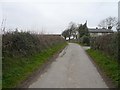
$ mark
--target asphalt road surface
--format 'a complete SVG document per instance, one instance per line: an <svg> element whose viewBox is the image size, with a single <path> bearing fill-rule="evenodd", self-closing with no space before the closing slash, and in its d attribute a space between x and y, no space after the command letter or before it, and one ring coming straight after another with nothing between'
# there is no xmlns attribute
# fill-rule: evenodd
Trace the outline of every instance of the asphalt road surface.
<svg viewBox="0 0 120 90"><path fill-rule="evenodd" d="M68 43L70 44L61 52L56 60L51 64L49 69L47 69L47 71L41 75L40 75L38 79L29 86L29 88L108 88L104 81L98 72L96 68L90 60L88 56L86 54L83 48L77 44L72 43Z"/></svg>

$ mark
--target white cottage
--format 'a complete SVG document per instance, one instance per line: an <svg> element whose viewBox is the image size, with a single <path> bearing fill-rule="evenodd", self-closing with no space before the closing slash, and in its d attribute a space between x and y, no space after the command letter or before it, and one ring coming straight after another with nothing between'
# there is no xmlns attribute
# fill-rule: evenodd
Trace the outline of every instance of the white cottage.
<svg viewBox="0 0 120 90"><path fill-rule="evenodd" d="M88 28L88 30L90 34L90 36L94 37L104 35L114 33L112 30L108 29L102 29L92 28Z"/></svg>

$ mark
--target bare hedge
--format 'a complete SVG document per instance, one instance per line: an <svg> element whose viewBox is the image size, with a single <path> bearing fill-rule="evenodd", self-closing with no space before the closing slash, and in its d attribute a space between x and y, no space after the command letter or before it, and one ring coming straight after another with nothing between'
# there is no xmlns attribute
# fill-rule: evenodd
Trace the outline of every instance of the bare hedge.
<svg viewBox="0 0 120 90"><path fill-rule="evenodd" d="M117 33L113 33L115 34L110 34L97 37L95 37L91 38L91 48L97 50L95 49L100 50L111 56L113 56L116 60L118 57L118 39L117 35L118 37Z"/></svg>

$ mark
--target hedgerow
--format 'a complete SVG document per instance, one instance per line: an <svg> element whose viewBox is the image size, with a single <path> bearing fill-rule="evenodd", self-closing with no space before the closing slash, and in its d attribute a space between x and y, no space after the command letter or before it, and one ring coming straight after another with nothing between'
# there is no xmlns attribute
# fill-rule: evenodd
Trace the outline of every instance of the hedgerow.
<svg viewBox="0 0 120 90"><path fill-rule="evenodd" d="M64 43L65 41L62 37L55 35L57 36L53 35L45 35L31 34L28 32L18 32L14 31L16 32L8 33L4 34L2 37L2 49L3 59L6 56L14 57L19 56L26 56L34 54L42 51L43 50L56 44Z"/></svg>
<svg viewBox="0 0 120 90"><path fill-rule="evenodd" d="M97 37L92 37L91 40L91 48L95 50L98 49L96 50L100 50L109 55L114 57L116 60L118 57L118 39L117 35L118 37L117 33L113 33L115 34L110 34Z"/></svg>

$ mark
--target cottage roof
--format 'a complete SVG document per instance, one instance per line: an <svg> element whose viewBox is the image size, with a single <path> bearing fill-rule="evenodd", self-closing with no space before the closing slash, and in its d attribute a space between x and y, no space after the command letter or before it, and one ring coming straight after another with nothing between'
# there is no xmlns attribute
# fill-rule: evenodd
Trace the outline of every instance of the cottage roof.
<svg viewBox="0 0 120 90"><path fill-rule="evenodd" d="M98 29L92 28L88 28L89 32L92 33L113 33L113 31L109 29Z"/></svg>
<svg viewBox="0 0 120 90"><path fill-rule="evenodd" d="M42 34L45 36L61 36L61 34Z"/></svg>

